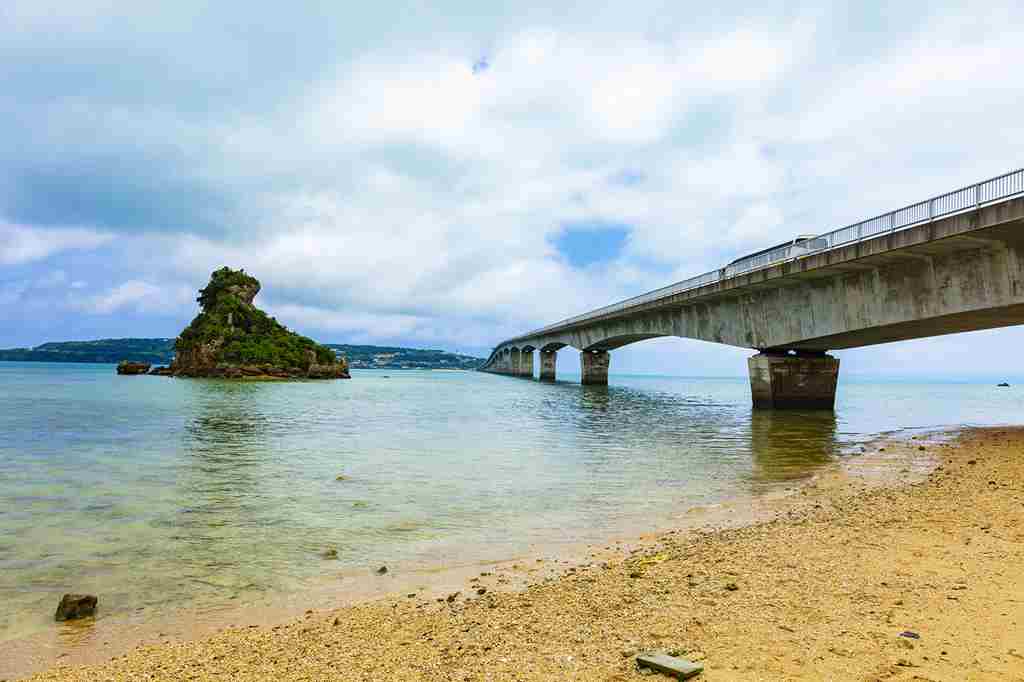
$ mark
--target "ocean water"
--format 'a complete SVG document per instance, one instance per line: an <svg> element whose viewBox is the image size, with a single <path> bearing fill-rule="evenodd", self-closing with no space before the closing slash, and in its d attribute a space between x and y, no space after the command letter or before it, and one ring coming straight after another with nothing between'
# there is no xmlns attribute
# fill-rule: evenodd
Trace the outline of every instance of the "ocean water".
<svg viewBox="0 0 1024 682"><path fill-rule="evenodd" d="M903 429L1017 423L1024 412L1024 391L985 384L871 382L841 379L836 413L752 411L747 380L614 376L609 388L582 387L569 381L550 384L472 372L354 371L352 381L253 383L116 376L113 366L0 362L0 603L0 642L52 627L52 611L62 592L85 591L100 594L103 619L147 609L195 608L256 599L268 593L299 593L344 568L368 572L382 564L399 567L514 556L538 544L596 542L626 528L651 528L681 510L787 486L841 457L855 455L861 444L880 433ZM325 549L338 550L336 561L320 557Z"/></svg>

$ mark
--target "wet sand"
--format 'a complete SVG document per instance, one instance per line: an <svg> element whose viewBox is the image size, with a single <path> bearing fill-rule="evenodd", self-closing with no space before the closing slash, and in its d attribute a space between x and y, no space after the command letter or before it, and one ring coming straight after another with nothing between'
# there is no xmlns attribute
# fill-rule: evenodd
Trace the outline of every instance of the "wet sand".
<svg viewBox="0 0 1024 682"><path fill-rule="evenodd" d="M991 680L1024 679L1024 435L1024 429L968 430L951 443L922 440L877 443L877 450L834 467L795 494L766 502L762 520L740 527L675 531L596 549L580 561L538 560L499 565L463 582L450 598L419 590L333 610L312 610L286 624L261 626L246 622L203 638L141 646L116 659L92 666L56 666L33 680L622 680L641 679L633 658L638 651L670 649L707 666L701 680Z"/></svg>

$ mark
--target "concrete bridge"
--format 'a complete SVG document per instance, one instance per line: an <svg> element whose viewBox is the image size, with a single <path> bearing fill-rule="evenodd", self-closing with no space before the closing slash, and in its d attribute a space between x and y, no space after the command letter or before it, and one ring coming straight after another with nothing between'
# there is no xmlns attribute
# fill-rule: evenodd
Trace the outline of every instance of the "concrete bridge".
<svg viewBox="0 0 1024 682"><path fill-rule="evenodd" d="M1024 168L830 232L786 244L730 263L723 268L526 333L499 343L481 369L488 372L533 378L535 353L539 355L539 380L554 381L557 350L570 345L580 351L582 384L607 384L611 350L642 340L666 336L692 338L757 350L748 360L753 406L769 408L833 408L840 362L827 351L1024 323Z"/></svg>

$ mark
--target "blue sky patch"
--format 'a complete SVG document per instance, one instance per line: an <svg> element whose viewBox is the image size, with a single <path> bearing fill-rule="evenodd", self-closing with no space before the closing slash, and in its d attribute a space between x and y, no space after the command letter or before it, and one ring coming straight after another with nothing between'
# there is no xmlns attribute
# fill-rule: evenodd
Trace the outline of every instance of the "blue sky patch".
<svg viewBox="0 0 1024 682"><path fill-rule="evenodd" d="M557 249L573 267L582 268L604 262L612 261L620 255L626 243L630 230L626 225L598 222L584 222L566 225L553 241Z"/></svg>

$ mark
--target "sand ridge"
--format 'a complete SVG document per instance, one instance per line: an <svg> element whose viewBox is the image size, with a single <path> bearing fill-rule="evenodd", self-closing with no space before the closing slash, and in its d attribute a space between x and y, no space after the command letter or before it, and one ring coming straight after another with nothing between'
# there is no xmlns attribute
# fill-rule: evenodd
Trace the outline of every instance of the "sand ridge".
<svg viewBox="0 0 1024 682"><path fill-rule="evenodd" d="M331 611L314 611L281 627L234 627L202 640L142 646L103 665L84 667L57 666L31 680L641 680L633 660L636 652L656 648L673 650L705 664L704 680L1024 680L1024 530L1019 521L1024 503L1024 429L968 429L953 443L912 442L880 445L875 457L836 469L779 504L773 519L735 529L667 532L622 555L609 548L586 564L563 569L557 579L539 580L524 590L505 590L510 578L499 570L471 581L451 600L401 595ZM918 466L924 456L937 464L933 470Z"/></svg>

